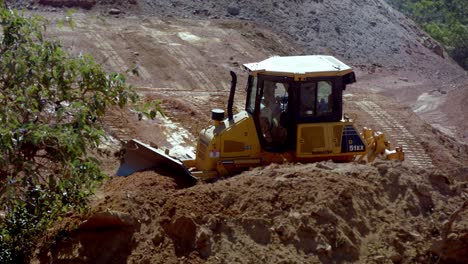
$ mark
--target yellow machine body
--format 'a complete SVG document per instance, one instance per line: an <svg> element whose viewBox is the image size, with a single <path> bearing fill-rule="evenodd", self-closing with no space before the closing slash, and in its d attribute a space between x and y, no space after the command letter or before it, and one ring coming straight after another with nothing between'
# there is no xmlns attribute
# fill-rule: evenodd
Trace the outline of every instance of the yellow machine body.
<svg viewBox="0 0 468 264"><path fill-rule="evenodd" d="M197 145L195 165L197 171L193 171L194 176L198 176L204 178L210 178L227 174L223 168L231 165L227 163L232 161L232 166L245 166L249 167L259 163L258 154L262 151L256 133L255 125L252 118L245 112L235 114L233 120L226 119L202 130L200 133ZM223 161L226 166L223 166Z"/></svg>
<svg viewBox="0 0 468 264"><path fill-rule="evenodd" d="M298 124L297 135L297 144L296 151L288 151L280 153L273 153L262 150L253 117L246 110L234 115L233 121L226 119L204 129L200 133L197 145L195 162L191 161L186 161L187 166L193 165L192 175L206 180L217 177L231 175L252 167L263 166L272 163L299 162L311 162L321 160L351 161L357 155L363 155L367 153L367 149L361 136L354 132L355 139L348 139L343 143L346 133L356 131L351 121L345 121L329 123ZM344 144L346 148L342 149Z"/></svg>

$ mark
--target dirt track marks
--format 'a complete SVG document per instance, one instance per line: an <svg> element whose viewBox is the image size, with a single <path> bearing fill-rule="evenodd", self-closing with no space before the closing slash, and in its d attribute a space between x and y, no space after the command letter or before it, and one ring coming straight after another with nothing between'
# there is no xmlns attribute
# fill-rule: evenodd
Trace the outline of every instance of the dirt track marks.
<svg viewBox="0 0 468 264"><path fill-rule="evenodd" d="M191 36L195 39L202 39L197 36L191 35L187 32L177 32L177 29L172 29L174 32L169 31L165 32L152 28L140 25L140 29L152 40L149 41L165 46L165 52L164 56L169 56L179 64L179 71L186 73L190 79L188 83L184 82L186 80L173 80L171 84L179 89L189 86L211 90L218 90L212 79L207 76L203 67L200 67L201 63L196 61L204 58L197 58L198 53L194 51L191 45L184 45L184 39L178 36L182 33L185 35Z"/></svg>
<svg viewBox="0 0 468 264"><path fill-rule="evenodd" d="M216 90L216 87L206 75L196 64L189 55L189 52L185 51L179 46L174 46L167 50L173 57L178 59L186 73L188 73L196 85L207 88L209 90Z"/></svg>
<svg viewBox="0 0 468 264"><path fill-rule="evenodd" d="M86 37L91 40L92 40L96 41L94 42L99 51L102 53L108 62L112 67L112 68L121 72L125 72L127 70L125 66L126 64L124 60L122 58L115 50L109 42L98 33L96 32L88 32L87 34L86 32Z"/></svg>
<svg viewBox="0 0 468 264"><path fill-rule="evenodd" d="M229 92L223 91L206 91L182 89L165 88L138 87L137 90L139 94L150 95L155 95L159 97L178 98L185 102L186 104L199 110L209 116L211 109L216 108L220 108L225 109L227 102L227 97L229 94ZM239 95L234 105L238 110L243 109L244 103L242 95Z"/></svg>
<svg viewBox="0 0 468 264"><path fill-rule="evenodd" d="M432 160L425 151L422 145L420 144L415 136L409 132L407 128L405 127L392 116L374 102L365 100L357 102L357 105L371 116L379 126L381 126L385 133L396 141L396 144L402 146L405 153L405 160L419 167L433 167Z"/></svg>

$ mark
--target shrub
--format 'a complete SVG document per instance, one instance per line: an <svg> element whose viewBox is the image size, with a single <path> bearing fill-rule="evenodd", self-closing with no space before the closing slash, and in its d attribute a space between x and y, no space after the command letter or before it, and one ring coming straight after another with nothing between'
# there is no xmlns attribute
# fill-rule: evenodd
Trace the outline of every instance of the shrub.
<svg viewBox="0 0 468 264"><path fill-rule="evenodd" d="M58 41L44 38L45 20L39 17L28 18L14 10L6 8L3 0L0 1L0 168L0 213L4 211L4 216L0 218L0 263L18 263L27 262L36 240L52 223L71 210L83 211L86 207L86 198L91 194L93 189L105 176L101 170L98 161L88 153L90 149L97 147L105 136L100 121L108 107L116 105L122 107L138 99L136 93L127 85L123 74L108 74L88 55L73 57L65 52ZM153 117L155 112L151 111Z"/></svg>

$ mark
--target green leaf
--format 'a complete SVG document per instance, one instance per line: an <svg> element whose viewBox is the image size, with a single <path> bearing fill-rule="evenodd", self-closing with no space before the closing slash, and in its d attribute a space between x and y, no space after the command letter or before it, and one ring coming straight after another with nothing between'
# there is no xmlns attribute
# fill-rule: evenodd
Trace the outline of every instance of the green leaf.
<svg viewBox="0 0 468 264"><path fill-rule="evenodd" d="M17 263L28 262L29 253L42 233L55 221L60 220L63 214L73 210L83 213L86 209L87 198L105 177L97 160L90 156L90 150L95 149L106 135L98 119L112 106L125 107L128 102L136 102L138 95L126 83L125 75L113 73L107 74L90 55L75 58L65 52L58 41L47 39L44 34L46 20L40 17L25 18L15 10L11 12L5 9L0 0L0 24L2 31L0 38L0 71L2 76L0 80L0 123L0 186L5 186L5 191L1 191L0 200L1 210L8 212L4 221L0 219L0 263ZM67 12L69 26L74 27L72 17L73 9ZM156 115L155 111L149 114Z"/></svg>

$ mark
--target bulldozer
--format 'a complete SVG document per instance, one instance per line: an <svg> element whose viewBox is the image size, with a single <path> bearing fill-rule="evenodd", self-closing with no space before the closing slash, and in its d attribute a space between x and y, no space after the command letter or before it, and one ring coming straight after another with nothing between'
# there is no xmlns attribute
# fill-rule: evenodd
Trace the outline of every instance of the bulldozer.
<svg viewBox="0 0 468 264"><path fill-rule="evenodd" d="M306 163L327 160L338 162L347 162L366 159L371 162L378 156L384 159L404 160L404 153L401 146L392 151L384 134L365 128L360 133L355 126L353 119L343 113L343 92L349 84L356 82L355 74L351 68L333 56L316 55L304 56L275 56L262 61L242 65L248 74L246 91L245 110L233 114L233 105L237 81L237 75L231 71L231 87L227 107L227 118L223 109L213 109L211 114L212 124L200 131L196 149L196 157L191 159L181 159L171 156L169 152L132 138L126 145L123 160L117 174L121 176L129 175L135 172L157 168L163 168L182 178L191 185L195 184L198 180L209 181L236 174L253 167L264 166L273 163L288 163L295 162Z"/></svg>

